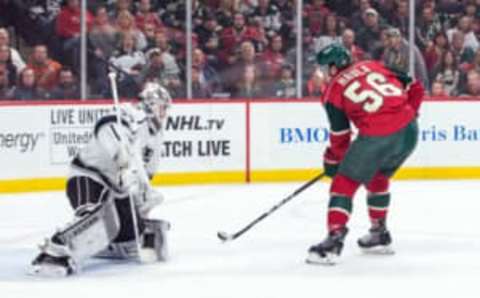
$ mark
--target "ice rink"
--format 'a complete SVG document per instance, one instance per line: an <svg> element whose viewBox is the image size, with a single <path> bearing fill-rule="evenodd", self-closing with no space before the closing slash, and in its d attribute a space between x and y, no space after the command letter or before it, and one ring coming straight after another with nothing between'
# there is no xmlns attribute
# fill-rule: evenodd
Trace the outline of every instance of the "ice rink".
<svg viewBox="0 0 480 298"><path fill-rule="evenodd" d="M59 280L32 278L25 274L29 263L37 252L36 244L70 218L71 213L62 192L9 195L0 195L0 298L66 297L71 298L102 297L153 297L232 298L379 297L480 297L480 230L480 181L460 181L406 182L394 182L389 225L394 239L395 256L362 255L356 245L356 240L369 228L363 190L357 194L348 237L341 263L333 267L305 265L307 247L324 239L328 183L318 183L284 206L273 215L233 242L222 244L216 237L217 230L236 231L301 185L302 183L170 187L162 188L166 198L164 205L154 210L154 216L171 221L170 244L171 257L169 262L149 265L100 261L91 261L80 275Z"/></svg>

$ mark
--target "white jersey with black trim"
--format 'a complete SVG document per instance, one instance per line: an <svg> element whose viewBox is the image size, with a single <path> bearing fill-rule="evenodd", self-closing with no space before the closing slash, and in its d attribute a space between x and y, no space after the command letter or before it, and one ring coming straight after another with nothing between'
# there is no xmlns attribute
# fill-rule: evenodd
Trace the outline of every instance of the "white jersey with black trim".
<svg viewBox="0 0 480 298"><path fill-rule="evenodd" d="M125 105L122 104L121 122L119 126L116 114L107 115L99 119L95 125L93 137L85 147L81 149L77 155L72 161L70 169L69 177L78 176L87 176L105 185L118 194L125 194L125 189L120 188L119 183L119 176L121 169L117 159L121 150L128 152L130 161L128 167L138 167L136 162L132 162L136 159L141 161L140 169L135 169L144 172L151 178L158 168L161 151L161 147L163 136L162 131L154 133L150 130L145 113L141 110L129 104Z"/></svg>

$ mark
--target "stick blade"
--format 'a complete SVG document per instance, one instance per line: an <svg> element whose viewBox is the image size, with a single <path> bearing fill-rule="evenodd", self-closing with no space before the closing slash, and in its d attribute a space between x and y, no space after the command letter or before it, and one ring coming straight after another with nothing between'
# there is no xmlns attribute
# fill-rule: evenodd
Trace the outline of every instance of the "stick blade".
<svg viewBox="0 0 480 298"><path fill-rule="evenodd" d="M217 231L217 236L221 241L225 242L230 241L234 239L233 236L225 232L221 231L219 231L218 233Z"/></svg>

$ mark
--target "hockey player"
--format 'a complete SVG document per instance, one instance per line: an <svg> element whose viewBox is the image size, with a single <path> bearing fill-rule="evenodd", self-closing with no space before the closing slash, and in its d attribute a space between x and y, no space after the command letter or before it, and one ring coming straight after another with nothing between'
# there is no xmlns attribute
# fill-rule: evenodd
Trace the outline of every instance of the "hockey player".
<svg viewBox="0 0 480 298"><path fill-rule="evenodd" d="M120 104L120 122L115 114L104 116L97 121L94 128L94 135L90 141L71 162L70 173L66 188L66 194L75 213L74 220L59 230L40 246L40 253L32 262L31 274L47 276L64 276L76 273L86 259L94 256L112 258L138 258L142 261L164 260L166 256L165 234L169 227L168 221L148 219L148 212L162 202L163 197L150 186L150 179L155 173L159 160L162 137L162 124L171 103L171 98L167 90L155 83L147 83L139 97L141 101L137 104Z"/></svg>
<svg viewBox="0 0 480 298"><path fill-rule="evenodd" d="M371 226L369 233L357 241L361 249L390 253L391 236L385 224L390 200L389 180L416 147L418 131L416 117L425 90L418 81L413 82L408 76L390 69L376 61L365 61L352 64L350 53L342 46L334 44L320 51L317 57L318 64L327 66L331 80L324 96L325 107L330 124L330 144L324 155L324 167L326 175L333 178L330 189L330 196L327 220L328 224L328 235L325 240L311 247L307 259L307 263L333 264L342 251L344 240L348 231L347 225L352 209L352 200L358 188L362 185L366 187L368 193L367 202ZM351 143L351 123L358 129L358 136Z"/></svg>

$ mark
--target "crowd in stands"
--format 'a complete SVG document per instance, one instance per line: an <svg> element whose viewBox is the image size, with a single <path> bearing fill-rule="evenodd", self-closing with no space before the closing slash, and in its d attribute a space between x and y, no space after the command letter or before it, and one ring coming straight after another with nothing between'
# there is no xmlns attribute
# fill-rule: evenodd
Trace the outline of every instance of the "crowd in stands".
<svg viewBox="0 0 480 298"><path fill-rule="evenodd" d="M316 52L332 43L340 43L350 50L354 61L372 59L379 60L399 72L408 72L410 48L408 42L409 11L408 0L304 0L302 13L303 29L299 34L296 29L296 0L193 0L192 31L192 62L191 77L193 98L295 98L297 94L297 34L302 36L302 92L304 97L318 97L322 95L329 78L315 63ZM87 13L88 77L89 98L104 98L110 96L107 72L114 68L119 74L119 92L122 97L134 97L145 81L158 81L169 89L174 98L186 98L186 14L186 0L89 0ZM30 100L37 99L75 99L80 97L79 79L80 63L80 0L0 0L0 99ZM417 0L416 5L415 54L415 77L423 82L433 96L480 96L480 0Z"/></svg>

